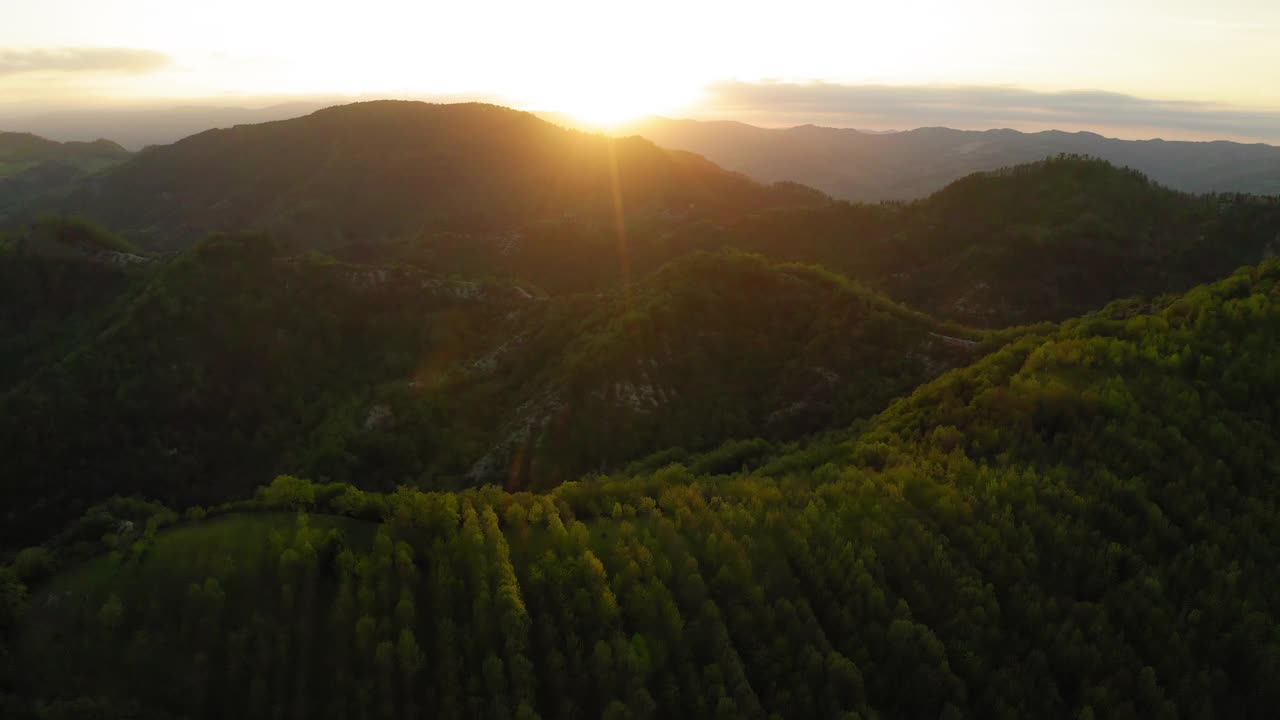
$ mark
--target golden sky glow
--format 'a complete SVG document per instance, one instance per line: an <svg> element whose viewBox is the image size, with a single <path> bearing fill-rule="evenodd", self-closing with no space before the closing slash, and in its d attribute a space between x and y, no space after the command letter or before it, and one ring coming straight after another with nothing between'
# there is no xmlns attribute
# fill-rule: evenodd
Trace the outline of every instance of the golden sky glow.
<svg viewBox="0 0 1280 720"><path fill-rule="evenodd" d="M196 3L168 0L5 0L0 7L0 95L10 107L47 107L169 99L344 93L368 95L450 94L486 97L524 107L568 112L589 121L618 122L643 114L698 115L710 86L728 81L820 81L832 84L1002 86L1038 91L1100 90L1149 98L1230 105L1238 109L1280 109L1280 3L1273 0L1078 0L1070 3L1035 0L848 2L721 0L648 0L642 3L570 1L506 2L230 0ZM153 62L123 56L116 61L102 50L154 53ZM55 54L97 49L100 55L53 62Z"/></svg>

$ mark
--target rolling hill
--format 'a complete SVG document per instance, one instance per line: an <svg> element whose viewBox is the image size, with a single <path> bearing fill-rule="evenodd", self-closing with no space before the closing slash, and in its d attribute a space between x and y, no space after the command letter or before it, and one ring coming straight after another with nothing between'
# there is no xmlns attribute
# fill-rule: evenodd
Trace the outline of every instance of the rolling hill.
<svg viewBox="0 0 1280 720"><path fill-rule="evenodd" d="M1065 156L966 177L923 200L908 204L883 206L836 204L818 209L769 211L731 225L716 241L774 257L820 264L857 279L899 301L938 317L977 326L998 327L1074 317L1122 298L1183 291L1269 257L1280 250L1280 199L1233 195L1191 195L1164 188L1138 172L1095 159Z"/></svg>
<svg viewBox="0 0 1280 720"><path fill-rule="evenodd" d="M589 471L607 471L658 450L704 450L734 438L782 443L869 417L925 379L974 358L980 335L962 327L945 325L895 304L839 276L809 266L772 264L757 256L729 253L693 253L670 263L634 285L601 297L579 296L535 304L503 322L493 349L473 362L469 382L499 382L508 410L498 418L499 439L467 472L472 481L497 482L511 489L551 487Z"/></svg>

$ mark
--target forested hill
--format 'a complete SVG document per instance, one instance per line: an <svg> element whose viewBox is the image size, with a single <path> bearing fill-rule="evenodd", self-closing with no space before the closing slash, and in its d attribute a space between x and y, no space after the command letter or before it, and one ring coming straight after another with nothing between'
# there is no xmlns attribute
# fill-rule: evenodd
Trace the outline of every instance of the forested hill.
<svg viewBox="0 0 1280 720"><path fill-rule="evenodd" d="M256 484L252 477L310 445L310 434L330 412L388 381L406 379L439 338L493 321L487 317L525 298L512 288L434 276L415 269L347 266L322 258L291 256L265 236L217 236L152 270L101 314L81 313L94 329L1 398L0 441L6 454L5 535L47 530L49 521L106 496L122 493L205 501L231 496Z"/></svg>
<svg viewBox="0 0 1280 720"><path fill-rule="evenodd" d="M1270 253L1280 230L1280 205L1262 198L1185 196L1097 160L1063 158L963 180L926 201L906 206L831 206L756 213L718 227L698 223L649 246L637 243L627 266L610 246L607 273L630 268L632 282L598 292L609 283L576 268L589 253L568 252L561 268L532 241L490 258L499 280L477 281L443 271L421 247L386 247L413 264L339 262L266 237L224 237L159 263L127 252L119 240L78 222L47 222L15 237L0 262L7 279L5 358L0 363L0 445L13 478L8 529L27 540L110 493L136 493L178 504L223 500L280 471L389 489L402 482L439 489L486 483L541 490L589 472L612 471L655 454L648 463L693 457L730 439L742 442L696 462L703 469L754 466L785 443L871 416L924 380L977 357L972 331L942 325L826 271L782 265L727 250L704 256L695 249L727 246L836 269L938 316L1000 326L1080 312L1135 293L1157 296ZM527 279L560 285L551 295Z"/></svg>
<svg viewBox="0 0 1280 720"><path fill-rule="evenodd" d="M943 375L862 428L780 456L754 471L699 478L678 464L629 477L591 478L542 495L484 490L382 495L282 476L248 501L179 515L144 503L118 501L99 507L45 548L26 551L0 579L0 635L13 713L41 702L46 715L303 717L323 706L336 716L514 717L1270 718L1278 701L1280 524L1275 458L1280 456L1280 263L1273 261L1155 306L1128 302L1019 340L969 367ZM89 554L96 558L50 577L59 564Z"/></svg>
<svg viewBox="0 0 1280 720"><path fill-rule="evenodd" d="M604 296L583 295L530 305L498 327L492 350L472 364L470 383L496 384L506 412L496 417L501 431L498 441L467 473L472 480L501 483L511 489L548 488L589 471L605 471L658 451L669 460L734 439L752 439L711 462L735 471L776 442L787 441L870 417L923 381L976 357L979 334L911 312L837 275L809 266L772 264L757 256L725 252L692 254L670 263L640 282Z"/></svg>
<svg viewBox="0 0 1280 720"><path fill-rule="evenodd" d="M1280 198L1227 195L1196 196L1165 189L1140 173L1095 159L1066 156L963 178L922 201L904 205L833 205L820 209L770 211L738 222L723 234L722 242L772 256L818 263L858 279L900 301L936 316L979 326L1005 326L1077 316L1122 298L1182 292L1275 254L1280 248Z"/></svg>
<svg viewBox="0 0 1280 720"><path fill-rule="evenodd" d="M372 489L390 489L401 483L442 489L485 483L546 489L589 472L615 469L657 451L700 452L732 439L755 439L716 461L733 470L781 443L871 416L924 380L973 359L975 333L942 325L817 268L773 265L760 258L731 253L691 255L632 285L608 293L542 298L534 287L442 277L410 266L352 265L316 255L299 256L264 236L216 237L133 278L120 299L99 309L77 306L75 320L92 331L56 336L58 342L32 355L22 382L0 397L0 448L7 474L3 545L30 540L112 494L137 494L181 505L225 501L280 471L347 481Z"/></svg>
<svg viewBox="0 0 1280 720"><path fill-rule="evenodd" d="M25 233L0 237L0 396L33 372L71 351L112 303L126 295L130 288L141 282L150 259L135 253L135 248L93 226L77 221L50 219L35 224Z"/></svg>
<svg viewBox="0 0 1280 720"><path fill-rule="evenodd" d="M445 231L472 234L471 243L500 243L532 223L555 221L611 229L617 224L673 222L687 216L714 219L753 208L824 201L818 192L793 186L765 187L688 153L663 150L640 138L616 140L562 129L523 112L482 104L439 105L415 102L379 101L332 107L301 118L208 131L170 145L151 148L85 187L59 209L87 216L150 247L178 248L212 231L262 230L316 247L332 248L351 242L424 235Z"/></svg>

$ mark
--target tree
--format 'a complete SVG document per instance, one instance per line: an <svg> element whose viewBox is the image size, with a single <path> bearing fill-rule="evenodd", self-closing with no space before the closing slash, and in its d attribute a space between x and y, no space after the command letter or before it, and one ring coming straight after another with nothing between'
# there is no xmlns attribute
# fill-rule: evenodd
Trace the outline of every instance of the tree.
<svg viewBox="0 0 1280 720"><path fill-rule="evenodd" d="M276 509L302 510L309 509L314 506L316 497L314 484L307 480L288 475L279 475L266 487L259 490L259 498L265 504Z"/></svg>
<svg viewBox="0 0 1280 720"><path fill-rule="evenodd" d="M425 657L416 640L412 630L405 628L400 631L399 637L396 647L396 656L403 685L407 690L413 687L415 677L422 668L425 662Z"/></svg>
<svg viewBox="0 0 1280 720"><path fill-rule="evenodd" d="M24 583L29 584L47 578L56 571L56 561L53 555L46 547L36 546L21 550L14 559L12 567L18 578Z"/></svg>
<svg viewBox="0 0 1280 720"><path fill-rule="evenodd" d="M119 596L113 593L108 598L100 608L97 615L99 624L109 632L113 632L121 626L124 614L124 608Z"/></svg>

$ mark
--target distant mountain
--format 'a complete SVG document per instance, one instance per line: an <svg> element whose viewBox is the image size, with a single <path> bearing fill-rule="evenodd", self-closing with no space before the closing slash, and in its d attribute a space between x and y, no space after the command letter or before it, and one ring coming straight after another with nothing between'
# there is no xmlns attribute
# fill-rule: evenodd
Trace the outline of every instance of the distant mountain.
<svg viewBox="0 0 1280 720"><path fill-rule="evenodd" d="M118 144L109 140L101 139L91 142L57 142L28 133L0 132L0 177L11 177L45 163L58 163L70 165L88 171L98 170L118 163L128 158L131 154Z"/></svg>
<svg viewBox="0 0 1280 720"><path fill-rule="evenodd" d="M523 231L539 223L566 223L614 238L617 224L673 224L690 218L723 219L753 208L826 202L818 192L793 186L766 187L688 153L664 150L640 138L618 140L566 130L519 111L482 104L437 105L417 102L380 101L329 108L301 118L204 132L169 146L152 148L97 178L59 208L95 219L150 248L188 247L209 232L259 230L318 248L444 232L471 234L470 244L505 241L506 233Z"/></svg>
<svg viewBox="0 0 1280 720"><path fill-rule="evenodd" d="M1064 153L1093 156L1136 169L1171 188L1191 192L1238 192L1280 195L1280 147L1223 142L1125 141L1084 132L1074 133L1055 131L1024 133L1013 130L964 131L945 128L924 128L887 135L809 125L784 129L766 129L735 122L709 122L652 118L626 128L624 132L639 134L662 146L696 152L721 165L766 182L793 181L812 186L839 198L856 201L909 200L924 197L966 174L1031 162Z"/></svg>
<svg viewBox="0 0 1280 720"><path fill-rule="evenodd" d="M188 136L214 128L228 128L237 125L267 122L298 117L341 102L337 99L303 101L279 103L257 108L204 105L130 109L70 110L18 116L0 116L0 129L18 130L35 133L43 137L70 141L109 136L126 148L135 151L151 145L169 144Z"/></svg>

